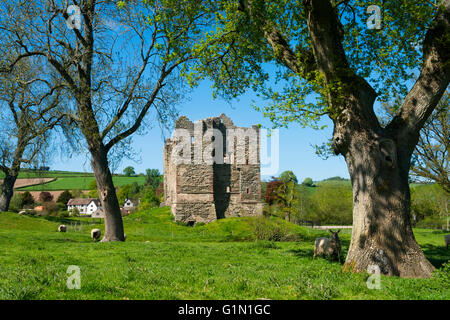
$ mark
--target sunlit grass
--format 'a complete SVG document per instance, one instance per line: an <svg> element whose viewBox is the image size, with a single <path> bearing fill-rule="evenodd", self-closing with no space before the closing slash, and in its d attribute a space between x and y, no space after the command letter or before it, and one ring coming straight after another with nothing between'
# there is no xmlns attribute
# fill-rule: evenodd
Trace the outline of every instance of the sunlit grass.
<svg viewBox="0 0 450 320"><path fill-rule="evenodd" d="M62 219L20 216L12 213L0 213L0 299L239 299L450 299L450 289L449 268L444 269L443 263L450 258L443 245L443 233L424 229L415 231L417 239L423 247L428 258L440 268L434 277L427 279L405 279L382 277L380 290L369 290L366 285L367 274L355 274L342 271L341 263L312 258L314 238L327 233L297 226L283 220L259 218L235 218L225 219L201 226L189 227L174 223L167 207L146 212L140 212L123 218L128 241L124 243L94 243L88 234L92 228L104 229L103 223L87 218ZM68 275L66 271L69 265L78 265L81 270L81 290L69 290L66 285ZM257 241L258 233L260 238L280 235L291 241ZM350 233L346 229L342 236L344 251L348 248ZM57 233L57 226L62 223L69 226L67 233Z"/></svg>

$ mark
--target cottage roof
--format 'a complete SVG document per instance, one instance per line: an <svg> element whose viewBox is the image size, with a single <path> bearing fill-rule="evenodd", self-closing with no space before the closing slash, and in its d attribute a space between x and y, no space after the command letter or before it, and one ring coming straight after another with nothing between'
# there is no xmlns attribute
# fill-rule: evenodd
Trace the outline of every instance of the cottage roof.
<svg viewBox="0 0 450 320"><path fill-rule="evenodd" d="M70 205L88 205L93 201L98 206L100 206L100 200L95 198L77 198L73 199L70 199L68 203L67 202L68 207Z"/></svg>
<svg viewBox="0 0 450 320"><path fill-rule="evenodd" d="M128 198L125 200L125 203L126 205L128 201L130 201L133 207L134 206L138 206L139 204L139 200L137 199L132 199Z"/></svg>

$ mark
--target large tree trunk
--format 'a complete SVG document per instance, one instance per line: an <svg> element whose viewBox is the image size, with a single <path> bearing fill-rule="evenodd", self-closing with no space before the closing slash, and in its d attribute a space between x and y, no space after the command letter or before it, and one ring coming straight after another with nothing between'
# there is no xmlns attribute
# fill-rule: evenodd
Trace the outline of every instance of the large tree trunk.
<svg viewBox="0 0 450 320"><path fill-rule="evenodd" d="M410 158L402 159L402 154L397 151L396 143L393 139L374 137L368 134L354 134L349 145L345 156L351 178L353 191L353 228L351 242L345 264L345 269L357 272L365 272L370 265L375 265L379 267L382 274L393 276L408 277L429 277L434 268L424 255L416 241L412 231L410 215L410 194L408 180L409 164Z"/></svg>
<svg viewBox="0 0 450 320"><path fill-rule="evenodd" d="M324 77L328 96L329 114L335 125L333 139L333 148L336 154L342 154L346 160L352 182L354 202L352 238L345 267L356 272L366 272L368 265L377 265L383 274L405 277L429 277L434 267L428 262L416 241L413 234L410 219L410 197L408 179L411 156L417 143L420 130L442 96L449 82L449 57L447 43L441 39L448 39L449 32L448 17L450 10L450 0L444 0L445 6L439 10L424 40L423 63L420 76L403 103L397 116L384 129L379 123L373 108L377 94L367 81L356 73L350 66L343 46L344 32L334 1L326 0L303 0L312 47L318 70Z"/></svg>
<svg viewBox="0 0 450 320"><path fill-rule="evenodd" d="M1 186L0 205L0 211L8 211L9 209L10 202L13 196L14 190L14 186L18 176L20 169L21 161L26 145L24 138L23 129L19 129L18 140L12 163L10 167L2 166L2 170L5 174L5 177L3 181L3 185Z"/></svg>
<svg viewBox="0 0 450 320"><path fill-rule="evenodd" d="M7 172L6 174L5 172L5 178L3 179L3 183L1 188L0 203L0 212L4 211L8 211L11 199L13 195L14 185L17 179L18 174L16 173L10 174L12 173Z"/></svg>
<svg viewBox="0 0 450 320"><path fill-rule="evenodd" d="M91 162L97 184L98 191L100 199L105 215L105 233L102 242L115 241L124 241L124 231L122 218L117 196L116 193L108 163L107 157L107 153L102 143L99 148L90 149L92 157L92 161Z"/></svg>

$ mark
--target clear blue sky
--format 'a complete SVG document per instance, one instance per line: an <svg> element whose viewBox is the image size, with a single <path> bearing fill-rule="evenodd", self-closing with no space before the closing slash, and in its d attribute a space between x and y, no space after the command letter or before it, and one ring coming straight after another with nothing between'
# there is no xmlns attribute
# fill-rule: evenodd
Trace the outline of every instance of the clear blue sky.
<svg viewBox="0 0 450 320"><path fill-rule="evenodd" d="M315 150L311 145L325 143L332 135L332 122L324 116L323 124L329 125L325 130L315 130L308 128L301 128L298 124L292 123L288 129L280 129L279 136L279 170L278 174L286 170L292 170L301 182L307 176L317 181L334 176L349 177L345 162L342 156L322 160L315 154ZM185 115L190 119L195 121L209 117L217 116L224 113L231 118L236 125L248 127L254 124L261 124L270 128L270 121L251 107L252 100L259 102L254 94L250 92L229 103L223 100L212 98L212 90L209 82L205 81L191 93L189 100L179 105L180 115ZM133 147L141 161L123 160L115 173L121 173L126 166L133 166L138 174L148 168L156 168L163 172L163 153L164 137L159 126L155 125L146 135L142 136L135 135L133 139ZM53 170L80 171L92 172L87 150L82 154L69 158L56 156L49 164ZM262 176L262 179L267 180L269 176ZM168 133L164 134L168 137Z"/></svg>

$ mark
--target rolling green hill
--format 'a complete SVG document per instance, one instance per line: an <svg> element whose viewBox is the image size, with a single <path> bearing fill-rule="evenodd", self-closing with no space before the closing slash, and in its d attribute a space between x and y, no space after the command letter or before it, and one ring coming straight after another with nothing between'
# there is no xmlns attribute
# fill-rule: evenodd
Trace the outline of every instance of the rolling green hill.
<svg viewBox="0 0 450 320"><path fill-rule="evenodd" d="M93 177L93 173L78 172L56 171L36 171L32 170L22 169L19 173L18 179L44 178L49 178L70 177ZM4 178L4 174L1 170L0 173L0 179Z"/></svg>

